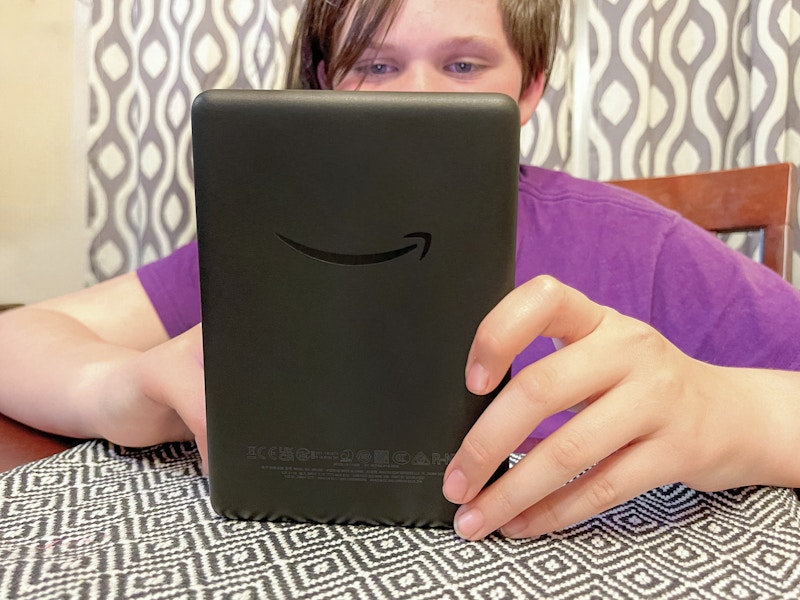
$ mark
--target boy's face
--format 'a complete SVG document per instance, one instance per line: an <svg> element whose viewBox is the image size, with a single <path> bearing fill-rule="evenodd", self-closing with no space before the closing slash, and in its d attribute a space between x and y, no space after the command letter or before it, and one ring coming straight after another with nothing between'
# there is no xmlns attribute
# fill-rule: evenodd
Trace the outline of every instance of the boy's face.
<svg viewBox="0 0 800 600"><path fill-rule="evenodd" d="M341 79L333 82L333 90L415 91L440 92L493 92L507 94L519 102L522 124L529 120L542 94L544 78L540 75L523 91L521 60L508 42L497 0L406 0L381 45L384 30L376 35L375 42ZM320 67L321 76L325 68L323 63Z"/></svg>

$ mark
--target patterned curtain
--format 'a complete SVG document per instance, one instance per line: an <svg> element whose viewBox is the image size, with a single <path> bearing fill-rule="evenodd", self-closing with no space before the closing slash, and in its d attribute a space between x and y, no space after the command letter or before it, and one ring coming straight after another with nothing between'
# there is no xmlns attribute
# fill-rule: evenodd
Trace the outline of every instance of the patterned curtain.
<svg viewBox="0 0 800 600"><path fill-rule="evenodd" d="M800 162L800 0L735 0L713 1L671 0L619 2L612 0L594 0L588 5L591 34L591 90L592 122L589 129L590 177L605 179L700 171L784 161Z"/></svg>
<svg viewBox="0 0 800 600"><path fill-rule="evenodd" d="M93 5L90 126L89 185L90 283L123 273L166 254L195 237L195 225L191 149L190 110L193 99L202 90L214 88L271 88L281 85L301 0L158 1L154 0L95 0Z"/></svg>
<svg viewBox="0 0 800 600"><path fill-rule="evenodd" d="M658 175L785 161L800 163L800 0L566 0L559 52L548 90L531 123L521 131L521 161L597 179ZM162 256L195 235L189 113L193 97L203 89L232 87L269 88L282 85L287 55L302 0L173 0L95 0L93 6L89 177L90 283L122 273Z"/></svg>

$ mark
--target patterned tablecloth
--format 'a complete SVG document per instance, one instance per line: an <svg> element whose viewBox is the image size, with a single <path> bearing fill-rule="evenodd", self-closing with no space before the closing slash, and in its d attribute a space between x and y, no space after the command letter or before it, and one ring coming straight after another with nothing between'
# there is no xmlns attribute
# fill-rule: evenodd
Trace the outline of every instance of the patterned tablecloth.
<svg viewBox="0 0 800 600"><path fill-rule="evenodd" d="M197 453L192 445L171 445L145 450L129 450L91 441L64 453L0 475L0 598L54 598L493 598L800 598L800 504L792 490L754 487L714 494L699 493L677 484L659 488L598 517L549 536L527 541L510 541L495 537L476 543L463 542L449 530L284 524L228 521L215 515L209 505L206 479L200 475Z"/></svg>

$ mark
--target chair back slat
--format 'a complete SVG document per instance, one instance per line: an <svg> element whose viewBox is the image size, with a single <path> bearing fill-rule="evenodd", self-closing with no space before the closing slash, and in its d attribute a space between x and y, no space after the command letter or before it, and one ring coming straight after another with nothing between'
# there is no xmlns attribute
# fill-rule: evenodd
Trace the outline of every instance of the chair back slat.
<svg viewBox="0 0 800 600"><path fill-rule="evenodd" d="M736 231L764 230L764 264L791 282L792 273L792 225L795 219L798 196L796 167L789 162L769 165L703 173L613 181L609 183L634 191L678 212L691 221L711 232L720 233Z"/></svg>

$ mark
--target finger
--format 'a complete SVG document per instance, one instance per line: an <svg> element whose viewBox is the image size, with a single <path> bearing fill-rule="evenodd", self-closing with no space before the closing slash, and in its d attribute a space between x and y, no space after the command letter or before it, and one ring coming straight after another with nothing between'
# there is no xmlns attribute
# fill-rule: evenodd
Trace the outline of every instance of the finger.
<svg viewBox="0 0 800 600"><path fill-rule="evenodd" d="M602 393L616 385L625 377L624 360L605 361L596 357L617 357L619 353L609 348L615 344L614 340L596 339L589 337L566 347L526 367L513 378L486 409L470 430L446 470L443 491L449 501L459 504L469 502L479 493L496 469L529 435L543 419Z"/></svg>
<svg viewBox="0 0 800 600"><path fill-rule="evenodd" d="M678 478L664 462L664 451L658 445L646 440L627 447L607 459L567 485L557 490L520 514L501 528L501 533L508 538L524 538L535 537L573 525L612 508L657 487L674 482ZM660 465L654 470L653 465Z"/></svg>
<svg viewBox="0 0 800 600"><path fill-rule="evenodd" d="M658 421L645 411L634 412L626 419L618 419L629 404L627 390L617 388L601 401L591 405L539 444L511 470L477 495L475 499L461 507L456 517L456 528L460 535L469 539L479 539L507 523L560 488L580 474L636 439L653 431Z"/></svg>
<svg viewBox="0 0 800 600"><path fill-rule="evenodd" d="M192 328L192 354L196 363L200 368L199 384L200 388L198 392L200 401L195 404L197 412L191 427L195 437L195 441L201 458L201 470L204 475L208 475L208 455L207 432L207 424L205 394L204 361L202 329L202 324L199 324Z"/></svg>
<svg viewBox="0 0 800 600"><path fill-rule="evenodd" d="M195 439L204 462L207 454L206 434L205 397L203 369L202 332L199 325L147 353L147 369L151 373L150 384L146 392L152 399L173 411L174 419L164 419L163 426L165 430L158 434L164 440L178 441Z"/></svg>
<svg viewBox="0 0 800 600"><path fill-rule="evenodd" d="M468 388L476 394L486 394L497 386L507 371L512 361L532 340L541 335L562 339L568 343L584 337L594 331L610 310L592 302L581 293L548 276L539 276L512 291L486 316L477 329L468 357L465 373Z"/></svg>
<svg viewBox="0 0 800 600"><path fill-rule="evenodd" d="M205 474L207 470L207 434L205 404L204 367L202 336L202 325L197 325L181 336L181 354L186 357L184 363L185 373L173 379L182 382L182 388L177 396L175 409L191 431L201 457L201 468Z"/></svg>

